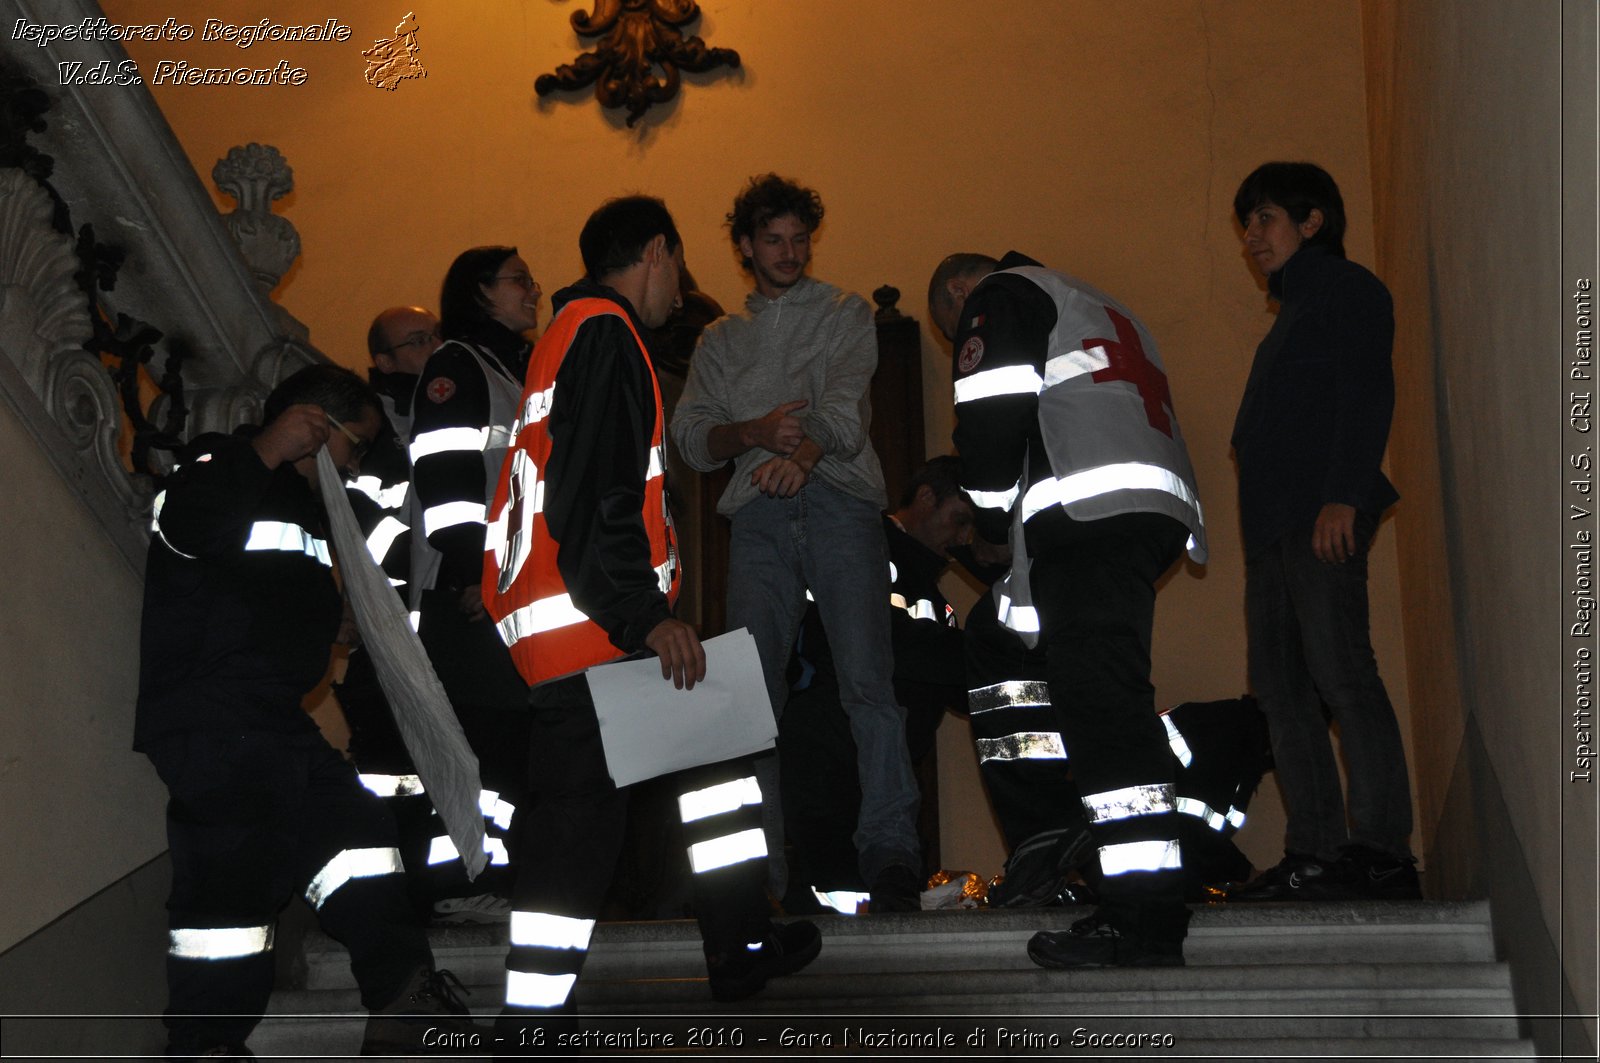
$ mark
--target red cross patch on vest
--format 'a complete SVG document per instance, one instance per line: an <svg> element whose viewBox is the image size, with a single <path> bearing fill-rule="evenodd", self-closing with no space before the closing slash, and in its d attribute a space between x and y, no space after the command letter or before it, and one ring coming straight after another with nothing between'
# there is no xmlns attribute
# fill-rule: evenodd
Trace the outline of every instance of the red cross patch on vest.
<svg viewBox="0 0 1600 1063"><path fill-rule="evenodd" d="M1167 411L1171 405L1167 376L1146 357L1135 326L1131 320L1111 307L1104 307L1116 330L1116 339L1092 338L1083 340L1084 350L1101 349L1105 351L1109 364L1107 368L1094 372L1090 378L1096 382L1125 381L1134 384L1143 402L1148 421L1152 427L1172 438L1171 420Z"/></svg>

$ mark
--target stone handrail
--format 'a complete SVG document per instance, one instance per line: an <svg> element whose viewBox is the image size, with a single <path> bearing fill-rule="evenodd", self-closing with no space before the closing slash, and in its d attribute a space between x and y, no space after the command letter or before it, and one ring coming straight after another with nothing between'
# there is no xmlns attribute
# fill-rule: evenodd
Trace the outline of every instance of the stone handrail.
<svg viewBox="0 0 1600 1063"><path fill-rule="evenodd" d="M185 438L207 431L226 431L254 415L266 393L283 375L326 358L309 344L306 328L270 299L269 290L298 253L298 238L285 220L270 213L270 202L287 191L292 176L275 149L254 145L236 149L218 164L213 177L241 206L226 218L220 214L145 85L62 85L61 63L117 66L128 58L120 44L111 41L55 40L43 45L8 39L4 60L9 72L26 74L50 99L43 130L26 134L27 149L44 159L44 167L0 170L0 391L135 570L142 572L152 475L163 471L165 455L152 451L152 467L130 471L118 447L124 416L116 387L99 353L83 347L95 331L89 303L75 276L81 269L75 237L88 224L97 243L117 248L125 255L112 288L96 292L93 313L150 322L164 334L147 366L152 379L163 376L170 350L181 350ZM0 22L8 31L18 23L76 24L104 16L92 0L0 0ZM70 232L59 231L55 196L70 214Z"/></svg>

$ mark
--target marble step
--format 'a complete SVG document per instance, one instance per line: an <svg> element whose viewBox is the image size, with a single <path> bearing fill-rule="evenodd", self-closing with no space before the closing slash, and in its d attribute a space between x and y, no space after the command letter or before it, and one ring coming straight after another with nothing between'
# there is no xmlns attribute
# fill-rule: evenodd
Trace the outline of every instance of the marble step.
<svg viewBox="0 0 1600 1063"><path fill-rule="evenodd" d="M1185 948L1188 966L1321 963L1487 963L1495 960L1487 902L1326 903L1208 906L1195 911ZM1082 913L1078 909L934 911L864 917L818 917L825 941L821 963L831 973L924 970L949 962L955 951L966 968L1036 970L1025 954L1026 939L1040 929L1062 929ZM599 924L595 931L584 979L610 980L678 976L699 969L701 950L695 925L689 921ZM442 927L428 931L438 966L449 968L468 986L496 986L502 978L506 927ZM315 932L306 939L304 968L292 988L321 989L354 987L343 947Z"/></svg>
<svg viewBox="0 0 1600 1063"><path fill-rule="evenodd" d="M810 967L736 1006L718 1007L708 997L696 928L692 922L601 924L577 996L588 1036L613 1040L586 1048L599 1054L633 1052L652 1042L660 1053L817 1055L926 1054L930 1036L940 1054L1189 1055L1243 1058L1513 1058L1531 1055L1531 1044L1520 1037L1507 968L1495 960L1486 902L1215 905L1195 910L1183 968L1046 971L1029 963L1022 946L1037 929L1063 927L1082 912L1071 910L925 912L886 916L821 918L824 952ZM258 1054L333 1059L357 1051L365 1022L342 948L313 933L293 985L280 990L250 1045ZM474 992L468 999L486 1023L498 1010L506 928L464 927L429 931L438 964L452 969ZM864 1030L888 1043L864 1045L853 1032Z"/></svg>
<svg viewBox="0 0 1600 1063"><path fill-rule="evenodd" d="M871 973L843 973L828 969L825 954L800 974L773 981L760 995L738 1005L747 1013L917 1014L956 1011L987 1015L1059 1010L1050 1005L1070 1001L1073 1012L1205 1015L1243 1010L1311 1015L1422 1013L1437 1015L1480 1013L1510 999L1509 970L1502 964L1321 964L1043 970L986 970L959 956L959 969L918 969ZM670 975L622 979L599 978L586 970L578 992L579 1005L615 1013L716 1013L701 969L686 966ZM359 1011L358 991L354 988L280 991L273 995L270 1014L310 1014ZM497 984L475 987L468 1004L491 1010L498 997Z"/></svg>

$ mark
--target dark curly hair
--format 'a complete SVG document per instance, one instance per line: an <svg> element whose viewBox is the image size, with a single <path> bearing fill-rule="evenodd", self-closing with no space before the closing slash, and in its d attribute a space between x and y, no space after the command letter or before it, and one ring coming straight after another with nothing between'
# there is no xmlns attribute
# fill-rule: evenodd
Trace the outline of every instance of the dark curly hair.
<svg viewBox="0 0 1600 1063"><path fill-rule="evenodd" d="M815 232L824 217L824 208L820 197L815 191L774 173L751 178L734 201L733 209L725 218L736 250L741 239L754 236L757 230L776 218L793 214L809 232Z"/></svg>

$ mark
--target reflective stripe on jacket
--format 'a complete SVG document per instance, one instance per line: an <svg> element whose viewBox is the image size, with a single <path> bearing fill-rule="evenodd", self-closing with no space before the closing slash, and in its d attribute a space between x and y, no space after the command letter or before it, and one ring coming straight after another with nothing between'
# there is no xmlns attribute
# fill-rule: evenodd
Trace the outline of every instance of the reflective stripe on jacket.
<svg viewBox="0 0 1600 1063"><path fill-rule="evenodd" d="M1125 513L1148 512L1168 515L1189 528L1188 554L1202 564L1207 554L1203 519L1193 472L1153 336L1122 304L1081 281L1010 254L1000 268L980 281L964 308L957 346L954 388L964 483L983 488L967 492L977 509L979 527L993 529L1009 516L1014 563L1011 574L996 586L1000 622L1034 645L1040 630L1030 591L1026 527L1030 519L1058 508L1074 521L1092 521ZM993 320L997 307L1002 316L1026 314L1026 323ZM1049 300L1020 294L1006 301L1005 292L1023 293L1030 286Z"/></svg>
<svg viewBox="0 0 1600 1063"><path fill-rule="evenodd" d="M413 426L408 452L413 468L413 486L404 523L412 530L410 603L413 610L421 609L422 593L436 588L445 556L429 538L456 525L485 524L488 487L498 476L513 434L519 395L517 382L488 350L462 341L449 341L435 356L459 348L477 362L487 390L488 404L484 423ZM443 465L439 458L464 452L482 460L482 483L460 482L439 472ZM460 411L476 418L485 416L481 408ZM463 479L476 482L476 473Z"/></svg>

